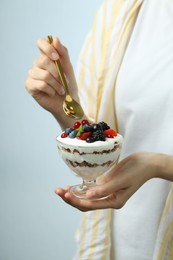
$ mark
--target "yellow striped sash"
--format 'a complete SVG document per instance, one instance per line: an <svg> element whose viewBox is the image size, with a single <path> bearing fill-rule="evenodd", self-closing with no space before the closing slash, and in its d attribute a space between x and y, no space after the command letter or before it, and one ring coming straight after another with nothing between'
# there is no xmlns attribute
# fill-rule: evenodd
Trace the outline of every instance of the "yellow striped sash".
<svg viewBox="0 0 173 260"><path fill-rule="evenodd" d="M167 199L166 202L165 206L161 219L158 231L157 238L153 260L173 260L173 183Z"/></svg>
<svg viewBox="0 0 173 260"><path fill-rule="evenodd" d="M104 120L116 129L116 120L114 102L114 95L116 83L116 79L121 62L131 33L142 1L136 0L127 1L121 0L106 0L103 4L98 12L94 21L92 29L88 35L80 57L77 69L79 92L82 105L84 108L85 112L91 121L95 121ZM90 212L84 213L82 223L78 232L78 239L79 247L75 259L90 260L96 259L103 260L110 259L111 237L111 229L112 209L106 210L97 210L94 212Z"/></svg>

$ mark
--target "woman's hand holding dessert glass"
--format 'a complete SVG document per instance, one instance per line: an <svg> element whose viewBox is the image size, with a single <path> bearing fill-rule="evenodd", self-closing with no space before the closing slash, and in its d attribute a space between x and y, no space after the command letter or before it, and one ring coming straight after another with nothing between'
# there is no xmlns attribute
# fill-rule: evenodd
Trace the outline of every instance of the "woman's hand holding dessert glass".
<svg viewBox="0 0 173 260"><path fill-rule="evenodd" d="M86 211L98 209L112 208L117 209L121 208L128 200L145 182L154 177L158 177L159 171L161 164L164 169L165 161L165 155L161 154L160 155L153 153L141 153L134 153L122 160L116 165L114 165L112 169L108 173L98 180L98 185L87 191L86 196L88 200L82 200L73 195L69 190L69 187L63 188L57 188L54 192L58 195L67 203L72 206L82 211Z"/></svg>

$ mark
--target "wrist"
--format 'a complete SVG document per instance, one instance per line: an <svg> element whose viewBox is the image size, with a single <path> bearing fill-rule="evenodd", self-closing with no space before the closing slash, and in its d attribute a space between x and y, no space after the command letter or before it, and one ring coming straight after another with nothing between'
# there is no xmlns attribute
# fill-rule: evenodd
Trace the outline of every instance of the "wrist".
<svg viewBox="0 0 173 260"><path fill-rule="evenodd" d="M161 178L169 181L173 181L173 156L165 154L157 154L157 170L155 178L156 177Z"/></svg>

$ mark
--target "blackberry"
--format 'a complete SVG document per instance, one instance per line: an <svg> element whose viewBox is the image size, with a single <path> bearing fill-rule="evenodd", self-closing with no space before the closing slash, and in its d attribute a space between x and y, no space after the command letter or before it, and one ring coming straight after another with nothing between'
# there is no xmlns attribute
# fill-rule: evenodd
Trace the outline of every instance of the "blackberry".
<svg viewBox="0 0 173 260"><path fill-rule="evenodd" d="M101 126L98 124L93 124L93 131L101 130Z"/></svg>
<svg viewBox="0 0 173 260"><path fill-rule="evenodd" d="M103 122L100 122L97 124L101 126L99 127L101 127L103 131L111 128L106 124L106 123L102 121Z"/></svg>
<svg viewBox="0 0 173 260"><path fill-rule="evenodd" d="M92 137L93 137L95 141L105 141L105 139L106 139L104 134L103 131L104 130L99 129L95 131L94 131L92 135Z"/></svg>

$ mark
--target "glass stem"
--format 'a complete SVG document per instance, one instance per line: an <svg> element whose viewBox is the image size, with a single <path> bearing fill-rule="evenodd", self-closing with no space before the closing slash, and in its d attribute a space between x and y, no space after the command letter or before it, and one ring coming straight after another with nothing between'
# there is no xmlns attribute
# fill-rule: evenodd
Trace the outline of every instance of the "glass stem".
<svg viewBox="0 0 173 260"><path fill-rule="evenodd" d="M96 179L86 179L88 180L84 179L83 180L83 184L82 185L84 189L88 189L95 186L96 184Z"/></svg>

